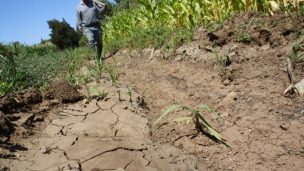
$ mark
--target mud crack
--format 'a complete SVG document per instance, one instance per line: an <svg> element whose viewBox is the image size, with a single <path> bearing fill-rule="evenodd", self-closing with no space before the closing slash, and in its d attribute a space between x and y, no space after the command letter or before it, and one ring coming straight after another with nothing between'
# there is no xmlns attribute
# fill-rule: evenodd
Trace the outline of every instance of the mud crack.
<svg viewBox="0 0 304 171"><path fill-rule="evenodd" d="M114 137L116 137L118 132L118 129L115 129L115 127L119 122L120 120L118 119L120 118L119 115L112 109L117 105L113 105L110 110L111 110L112 113L116 116L116 120L112 127L113 130L115 130Z"/></svg>
<svg viewBox="0 0 304 171"><path fill-rule="evenodd" d="M147 150L147 148L135 149L123 147L116 147L118 148L111 149L98 154L83 161L82 164L87 162L97 157L104 155L104 154L114 152L119 150L123 150L132 152L136 151L134 152L143 152L141 151Z"/></svg>

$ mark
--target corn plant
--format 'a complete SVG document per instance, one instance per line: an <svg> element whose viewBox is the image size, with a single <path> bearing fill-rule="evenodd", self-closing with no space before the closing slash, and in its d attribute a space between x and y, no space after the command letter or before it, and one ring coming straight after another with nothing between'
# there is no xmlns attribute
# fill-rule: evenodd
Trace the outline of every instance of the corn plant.
<svg viewBox="0 0 304 171"><path fill-rule="evenodd" d="M128 88L128 93L127 91L129 98L129 100L132 104L132 93L133 95L132 90L129 86Z"/></svg>
<svg viewBox="0 0 304 171"><path fill-rule="evenodd" d="M109 93L104 92L106 91L101 90L95 85L89 87L89 92L92 96L94 98L98 100L102 100L106 98L108 94Z"/></svg>
<svg viewBox="0 0 304 171"><path fill-rule="evenodd" d="M164 118L166 116L170 113L171 113L177 110L177 109L181 109L190 113L190 116L186 117L178 118L172 120L172 122L186 122L193 121L193 122L198 130L204 133L206 132L211 136L218 142L223 144L230 148L230 147L226 142L226 141L219 132L216 131L209 123L205 118L204 118L202 110L208 113L214 113L218 115L219 117L219 115L216 111L211 108L206 104L202 104L197 106L194 108L183 105L178 105L175 104L170 106L160 115L160 117L155 121L154 125L159 125L160 123Z"/></svg>
<svg viewBox="0 0 304 171"><path fill-rule="evenodd" d="M104 39L107 50L111 50L111 48L117 49L126 46L133 47L137 45L143 45L154 46L154 48L159 48L158 44L148 43L136 43L140 37L145 35L137 33L139 32L150 31L151 28L157 27L171 31L174 35L174 28L186 28L190 30L202 24L206 27L209 27L216 23L220 23L233 14L248 11L270 12L271 7L270 4L270 0L138 0L138 4L124 10L116 11L112 17L108 17L103 27L104 31ZM159 38L159 33L155 32L151 35L147 35L155 39ZM286 6L285 1L281 0L272 1L279 4L283 4L282 7ZM152 41L149 39L142 39L145 41ZM165 34L160 36L167 38ZM292 5L293 8L298 5ZM158 30L157 28L152 30Z"/></svg>

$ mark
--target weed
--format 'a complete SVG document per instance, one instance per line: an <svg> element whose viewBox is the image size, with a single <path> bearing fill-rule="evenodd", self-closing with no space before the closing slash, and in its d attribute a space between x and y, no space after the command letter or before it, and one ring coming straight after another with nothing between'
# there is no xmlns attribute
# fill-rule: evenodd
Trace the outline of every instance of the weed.
<svg viewBox="0 0 304 171"><path fill-rule="evenodd" d="M1 45L0 70L0 80L1 84L6 86L5 90L8 92L17 91L30 87L44 87L52 80L58 78L67 78L73 82L73 80L76 80L76 73L79 69L88 53L84 48L68 49L61 51L57 49L53 46L27 46L15 43L11 45ZM11 85L9 89L7 85Z"/></svg>
<svg viewBox="0 0 304 171"><path fill-rule="evenodd" d="M116 86L117 88L117 83L119 75L117 71L112 68L114 67L110 66L104 66L106 71L109 73L110 78L112 85Z"/></svg>
<svg viewBox="0 0 304 171"><path fill-rule="evenodd" d="M237 40L235 41L245 43L250 43L252 41L252 37L251 37L250 33L246 32L241 32L239 35L238 33Z"/></svg>
<svg viewBox="0 0 304 171"><path fill-rule="evenodd" d="M100 66L93 64L95 65L89 65L88 67L89 71L89 75L94 78L96 79L94 80L99 80L101 76L102 68Z"/></svg>
<svg viewBox="0 0 304 171"><path fill-rule="evenodd" d="M299 36L297 40L296 41L295 45L293 47L291 54L289 56L291 60L292 63L296 63L298 62L302 59L304 54L302 53L298 53L302 51L303 51L304 47L303 49L304 37L304 30L302 31L301 31Z"/></svg>
<svg viewBox="0 0 304 171"><path fill-rule="evenodd" d="M118 97L119 101L122 101L121 96L121 91L119 90L116 92L118 93Z"/></svg>
<svg viewBox="0 0 304 171"><path fill-rule="evenodd" d="M4 95L12 89L13 85L13 83L1 82L0 83L0 96Z"/></svg>
<svg viewBox="0 0 304 171"><path fill-rule="evenodd" d="M128 93L127 91L129 98L129 100L132 104L132 93L133 95L132 90L129 86L128 88Z"/></svg>
<svg viewBox="0 0 304 171"><path fill-rule="evenodd" d="M222 75L225 73L225 67L227 67L230 63L231 61L229 59L228 54L226 54L222 57L218 54L216 50L213 49L212 51L215 57L215 63L218 68L219 68L221 76Z"/></svg>
<svg viewBox="0 0 304 171"><path fill-rule="evenodd" d="M109 93L107 93L104 91L99 90L97 86L95 84L94 86L90 86L89 89L89 93L92 94L92 97L98 99L96 100L101 100L106 98L108 94Z"/></svg>
<svg viewBox="0 0 304 171"><path fill-rule="evenodd" d="M156 122L153 124L158 125L165 116L172 112L176 111L177 109L181 109L190 113L190 116L181 118L177 118L171 121L172 122L183 122L188 121L188 122L192 120L195 125L197 129L203 133L207 133L214 138L218 142L223 144L230 148L230 147L226 142L226 141L222 136L222 135L215 130L204 117L202 111L205 111L209 113L214 113L218 115L219 117L219 115L216 111L211 108L206 104L202 104L197 106L194 108L183 105L178 105L174 104L166 109L160 116L156 121Z"/></svg>

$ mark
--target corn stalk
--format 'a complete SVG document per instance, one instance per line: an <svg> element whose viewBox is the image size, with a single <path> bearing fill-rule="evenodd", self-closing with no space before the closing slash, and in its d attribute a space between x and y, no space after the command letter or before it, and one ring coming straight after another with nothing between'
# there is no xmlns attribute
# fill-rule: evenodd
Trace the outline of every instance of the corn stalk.
<svg viewBox="0 0 304 171"><path fill-rule="evenodd" d="M178 105L174 104L174 105L169 106L160 116L155 122L154 125L160 125L161 122L168 114L173 112L177 110L177 109L181 109L185 111L190 112L190 116L186 117L172 119L171 122L181 122L190 121L192 120L198 130L204 133L205 133L206 130L206 133L211 136L218 142L223 144L227 147L230 148L230 147L226 142L226 141L219 132L217 132L205 118L202 113L213 113L219 116L219 115L216 111L211 108L206 104L201 104L197 106L194 108L183 105Z"/></svg>
<svg viewBox="0 0 304 171"><path fill-rule="evenodd" d="M234 13L239 13L243 11L256 11L269 12L271 8L270 4L270 0L138 0L138 6L132 9L128 9L125 11L119 12L108 20L104 26L106 42L116 41L121 38L130 37L138 31L134 28L150 28L156 25L171 28L191 28L202 24L206 26L215 22L221 22ZM285 4L285 0L276 0L273 2L280 4Z"/></svg>

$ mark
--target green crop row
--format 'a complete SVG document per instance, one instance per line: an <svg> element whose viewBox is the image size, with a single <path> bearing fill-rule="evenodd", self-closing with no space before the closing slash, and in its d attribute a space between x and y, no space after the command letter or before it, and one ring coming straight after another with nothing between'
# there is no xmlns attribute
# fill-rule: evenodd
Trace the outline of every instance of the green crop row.
<svg viewBox="0 0 304 171"><path fill-rule="evenodd" d="M137 0L137 5L124 9L116 10L112 16L107 18L105 24L103 25L104 35L104 40L107 50L110 51L116 50L122 47L138 47L137 45L144 47L150 46L157 48L167 42L172 42L171 39L174 39L174 33L180 33L191 32L195 27L203 25L207 28L216 23L220 23L233 14L245 11L258 11L268 13L271 8L269 0ZM277 4L283 3L283 0L277 0ZM126 2L122 0L121 2Z"/></svg>

